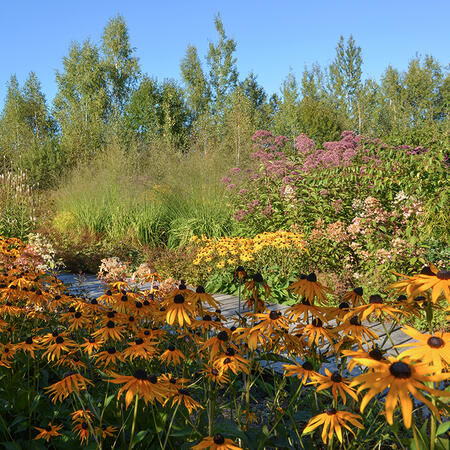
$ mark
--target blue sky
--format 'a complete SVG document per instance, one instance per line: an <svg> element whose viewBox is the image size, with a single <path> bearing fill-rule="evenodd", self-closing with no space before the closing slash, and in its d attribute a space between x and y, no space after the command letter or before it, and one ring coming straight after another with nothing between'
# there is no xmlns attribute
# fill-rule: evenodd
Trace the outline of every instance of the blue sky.
<svg viewBox="0 0 450 450"><path fill-rule="evenodd" d="M403 70L407 68L408 62L416 54L432 54L444 65L449 64L450 34L448 25L450 17L450 2L443 0L389 0L342 0L296 1L270 0L183 1L177 0L155 1L151 0L105 1L68 0L14 1L2 0L0 4L0 40L2 47L0 70L0 100L3 104L7 82L14 72L22 85L30 70L36 71L48 100L52 99L56 92L55 69L62 69L62 58L67 54L70 43L88 38L98 43L107 20L119 12L126 19L132 43L140 60L142 71L161 79L168 77L180 79L180 62L189 43L197 46L200 55L206 55L209 40L215 40L214 17L217 12L221 13L227 34L237 41L238 69L242 80L252 70L268 93L278 92L282 81L291 69L300 77L305 65L316 61L327 66L332 60L339 37L353 35L358 45L362 47L364 76L378 79L388 64Z"/></svg>

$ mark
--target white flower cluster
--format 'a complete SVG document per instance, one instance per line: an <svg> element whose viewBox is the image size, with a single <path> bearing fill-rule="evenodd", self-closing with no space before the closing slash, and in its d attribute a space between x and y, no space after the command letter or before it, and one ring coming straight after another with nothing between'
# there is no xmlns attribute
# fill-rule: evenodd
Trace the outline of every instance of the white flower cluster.
<svg viewBox="0 0 450 450"><path fill-rule="evenodd" d="M62 260L56 258L56 252L51 243L42 235L38 233L30 233L28 236L28 244L36 255L41 258L43 262L37 266L38 269L46 271L49 270L55 270L62 269L64 266Z"/></svg>
<svg viewBox="0 0 450 450"><path fill-rule="evenodd" d="M128 272L129 270L128 265L117 257L111 257L109 258L101 259L101 263L97 277L108 282L113 281L125 280L128 276Z"/></svg>

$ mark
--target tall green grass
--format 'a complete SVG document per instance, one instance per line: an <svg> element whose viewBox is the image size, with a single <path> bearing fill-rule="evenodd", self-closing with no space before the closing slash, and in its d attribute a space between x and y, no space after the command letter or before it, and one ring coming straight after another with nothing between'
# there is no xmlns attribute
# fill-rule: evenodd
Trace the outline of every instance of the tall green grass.
<svg viewBox="0 0 450 450"><path fill-rule="evenodd" d="M135 152L127 153L119 148L113 147L105 151L87 165L79 166L61 184L55 196L55 214L52 225L59 231L65 233L82 233L87 231L99 235L112 242L118 242L125 239L152 246L161 246L176 247L187 243L192 236L205 234L210 237L218 237L232 232L231 210L225 203L225 198L220 179L226 168L226 161L218 155L213 154L207 155L193 151L186 154L166 149L162 150L154 149L144 154Z"/></svg>

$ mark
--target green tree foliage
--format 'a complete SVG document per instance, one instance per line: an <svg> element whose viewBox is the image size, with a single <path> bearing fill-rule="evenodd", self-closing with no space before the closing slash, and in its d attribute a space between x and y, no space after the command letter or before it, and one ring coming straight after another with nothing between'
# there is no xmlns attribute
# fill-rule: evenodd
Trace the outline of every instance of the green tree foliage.
<svg viewBox="0 0 450 450"><path fill-rule="evenodd" d="M236 49L236 42L231 38L227 37L220 15L215 16L215 27L219 37L218 42L214 43L210 42L207 57L207 62L209 69L209 84L211 91L212 108L211 109L217 123L222 123L223 116L225 109L238 82L238 73L234 53Z"/></svg>
<svg viewBox="0 0 450 450"><path fill-rule="evenodd" d="M293 138L299 134L300 128L299 88L297 80L294 74L290 72L284 81L281 89L282 97L274 117L274 132L279 135L284 135L289 138Z"/></svg>
<svg viewBox="0 0 450 450"><path fill-rule="evenodd" d="M254 109L251 101L245 93L244 87L238 86L233 93L231 100L231 104L225 115L226 135L224 140L234 158L236 166L239 166L243 159L248 158L251 148L251 138L256 129L254 119Z"/></svg>
<svg viewBox="0 0 450 450"><path fill-rule="evenodd" d="M181 63L181 74L186 88L187 98L187 103L192 113L193 120L197 119L200 115L208 110L210 98L210 90L209 85L203 71L198 55L197 50L195 46L189 45L187 49L186 54Z"/></svg>
<svg viewBox="0 0 450 450"><path fill-rule="evenodd" d="M346 44L342 35L336 48L336 56L329 68L330 91L336 102L338 108L350 117L352 126L359 130L361 123L361 112L359 107L358 100L362 86L362 65L361 48L356 45L354 38L350 36Z"/></svg>
<svg viewBox="0 0 450 450"><path fill-rule="evenodd" d="M60 128L60 144L66 156L69 167L76 162L90 157L100 151L104 142L104 136L110 105L105 70L98 47L87 40L83 44L73 43L67 56L63 60L63 72L57 71L56 77L58 88L54 103L54 114Z"/></svg>
<svg viewBox="0 0 450 450"><path fill-rule="evenodd" d="M131 46L127 26L124 19L120 14L109 21L104 30L102 37L102 49L103 57L102 64L105 70L106 82L106 90L110 98L110 102L116 113L120 113L123 109L136 82L140 71L138 59L134 54L134 50Z"/></svg>

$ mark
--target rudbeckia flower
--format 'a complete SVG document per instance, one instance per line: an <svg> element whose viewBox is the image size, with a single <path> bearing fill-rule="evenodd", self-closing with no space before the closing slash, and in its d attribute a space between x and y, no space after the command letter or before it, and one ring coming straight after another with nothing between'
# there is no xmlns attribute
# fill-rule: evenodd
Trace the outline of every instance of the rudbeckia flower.
<svg viewBox="0 0 450 450"><path fill-rule="evenodd" d="M130 359L132 362L136 358L142 359L149 360L155 352L155 348L153 342L149 340L145 340L142 338L138 338L133 342L129 344L132 344L123 350L123 356Z"/></svg>
<svg viewBox="0 0 450 450"><path fill-rule="evenodd" d="M333 397L337 402L338 398L338 394L342 398L344 406L346 404L347 394L352 397L356 401L358 401L358 397L354 389L349 386L349 379L342 377L338 371L331 373L326 367L325 369L326 376L319 374L308 384L314 384L318 385L316 391L318 392L325 389L331 388L332 393Z"/></svg>
<svg viewBox="0 0 450 450"><path fill-rule="evenodd" d="M289 321L282 315L281 311L268 311L264 313L255 314L255 316L260 322L252 328L261 330L265 335L271 335L275 332L279 331L283 331L289 329Z"/></svg>
<svg viewBox="0 0 450 450"><path fill-rule="evenodd" d="M364 365L364 359L373 359L380 362L383 358L383 352L375 346L369 351L365 351L361 350L357 351L351 350L342 350L342 355L345 357L350 357L347 363L347 371L352 372L354 368L358 365Z"/></svg>
<svg viewBox="0 0 450 450"><path fill-rule="evenodd" d="M165 403L170 400L172 400L172 406L183 404L188 410L191 415L193 410L204 409L198 402L194 400L190 394L189 390L184 388L180 388L177 392L171 399L167 399Z"/></svg>
<svg viewBox="0 0 450 450"><path fill-rule="evenodd" d="M63 425L52 425L50 421L47 426L43 428L35 427L34 427L39 433L34 439L34 440L45 439L48 443L50 439L52 437L60 436L59 430L61 430L62 426Z"/></svg>
<svg viewBox="0 0 450 450"><path fill-rule="evenodd" d="M390 285L389 288L398 290L399 291L405 291L408 295L408 297L413 297L420 293L426 292L428 289L432 289L431 296L431 301L435 304L442 293L443 293L447 301L450 302L450 271L446 270L439 270L432 264L426 267L420 273L411 277L399 274L396 274L405 278L404 279Z"/></svg>
<svg viewBox="0 0 450 450"><path fill-rule="evenodd" d="M92 333L92 336L96 338L101 337L105 342L109 339L114 340L121 340L125 331L125 327L123 325L119 324L112 320L109 320L105 325L105 326Z"/></svg>
<svg viewBox="0 0 450 450"><path fill-rule="evenodd" d="M373 341L377 339L378 335L370 329L362 324L357 316L354 316L344 322L336 328L337 331L342 333L343 337L350 337L358 342L358 344L361 348L363 342L369 345L368 340Z"/></svg>
<svg viewBox="0 0 450 450"><path fill-rule="evenodd" d="M240 372L249 373L249 362L239 354L238 354L234 348L228 347L224 355L219 356L212 365L220 371L226 371L230 370L236 375Z"/></svg>
<svg viewBox="0 0 450 450"><path fill-rule="evenodd" d="M90 356L95 352L99 350L103 344L103 341L100 339L96 339L92 337L90 338L83 338L84 342L84 343L80 345L80 348Z"/></svg>
<svg viewBox="0 0 450 450"><path fill-rule="evenodd" d="M32 358L36 357L35 356L34 352L42 348L34 339L33 336L28 336L25 341L19 344L18 343L18 348L23 351L29 353Z"/></svg>
<svg viewBox="0 0 450 450"><path fill-rule="evenodd" d="M181 327L185 323L189 325L192 323L190 318L193 314L193 306L188 299L186 299L184 295L178 294L173 297L173 301L167 302L166 300L164 303L166 315L166 320L169 325L173 325L176 321Z"/></svg>
<svg viewBox="0 0 450 450"><path fill-rule="evenodd" d="M87 389L88 384L93 385L93 383L78 373L68 372L64 375L62 380L58 382L53 384L45 389L50 396L52 396L52 402L55 403L58 401L62 401L75 391L78 392Z"/></svg>
<svg viewBox="0 0 450 450"><path fill-rule="evenodd" d="M370 296L369 304L363 305L353 308L353 311L350 311L344 318L345 321L353 315L359 316L361 321L365 320L369 316L373 313L379 318L382 316L389 315L397 320L402 313L400 310L395 308L384 302L381 296L377 294Z"/></svg>
<svg viewBox="0 0 450 450"><path fill-rule="evenodd" d="M153 403L155 399L162 403L168 398L168 389L163 384L158 382L158 378L154 375L148 375L146 371L142 369L137 369L133 376L129 376L116 374L113 374L113 379L107 380L110 382L116 384L125 384L118 390L118 399L124 391L125 393L125 404L127 409L136 395L140 396L147 405L148 402Z"/></svg>
<svg viewBox="0 0 450 450"><path fill-rule="evenodd" d="M334 330L323 327L323 322L317 318L312 320L311 324L305 326L301 326L297 327L295 331L301 333L308 338L308 344L310 348L314 344L318 346L322 346L326 344L325 339L331 344L333 340L336 336L336 332Z"/></svg>
<svg viewBox="0 0 450 450"><path fill-rule="evenodd" d="M331 292L331 290L317 281L316 273L312 273L306 276L305 275L301 276L299 280L291 284L287 289L299 296L303 296L312 303L316 299L320 302L325 302L327 299L325 294Z"/></svg>
<svg viewBox="0 0 450 450"><path fill-rule="evenodd" d="M400 403L405 427L411 428L413 403L409 393L426 405L435 415L439 415L436 406L426 399L420 391L426 391L433 395L450 397L450 392L435 390L425 385L424 383L434 381L441 381L450 377L450 374L430 375L434 369L427 364L421 363L412 363L409 358L400 359L393 357L388 357L388 361L378 361L371 359L361 359L364 365L374 369L372 372L361 374L353 379L351 386L355 386L359 385L358 392L369 389L368 390L361 402L361 412L363 412L369 401L377 394L384 391L386 389L390 389L386 397L385 406L387 422L391 425L393 424L393 414L397 403Z"/></svg>
<svg viewBox="0 0 450 450"><path fill-rule="evenodd" d="M215 359L216 356L221 352L225 352L229 345L230 331L228 330L222 330L215 336L207 340L199 350L202 352L207 349L209 349L210 357L210 361ZM231 346L235 347L232 343Z"/></svg>
<svg viewBox="0 0 450 450"><path fill-rule="evenodd" d="M201 372L204 376L220 386L224 384L228 384L230 380L223 370L221 370L215 367L210 366L206 366L206 368Z"/></svg>
<svg viewBox="0 0 450 450"><path fill-rule="evenodd" d="M402 330L402 332L419 342L410 342L396 346L397 348L404 347L409 347L409 349L403 352L398 356L402 357L407 356L415 360L419 360L430 365L435 372L439 373L450 368L450 333L441 332L437 332L433 334L423 334L411 327L405 326Z"/></svg>
<svg viewBox="0 0 450 450"><path fill-rule="evenodd" d="M341 443L343 442L342 428L349 430L354 436L354 433L346 422L363 430L364 426L358 421L361 420L361 416L345 411L338 411L334 408L330 408L323 413L311 418L302 433L306 434L323 425L321 438L325 444L335 433Z"/></svg>
<svg viewBox="0 0 450 450"><path fill-rule="evenodd" d="M112 426L102 425L101 427L97 427L95 431L102 439L104 439L108 437L113 437L117 431L118 430L117 428Z"/></svg>
<svg viewBox="0 0 450 450"><path fill-rule="evenodd" d="M310 300L304 299L302 301L291 307L287 309L286 313L291 320L295 321L302 320L306 323L310 314L313 317L321 320L326 322L326 309L313 305Z"/></svg>
<svg viewBox="0 0 450 450"><path fill-rule="evenodd" d="M301 384L305 384L308 380L312 380L316 379L319 375L314 369L313 365L310 361L306 361L302 364L298 364L291 365L285 364L283 365L284 371L284 376L296 376L300 380Z"/></svg>
<svg viewBox="0 0 450 450"><path fill-rule="evenodd" d="M189 296L190 301L192 302L199 311L203 312L203 303L207 303L210 307L215 309L219 308L219 305L212 295L205 292L204 286L198 286L195 292L192 292Z"/></svg>
<svg viewBox="0 0 450 450"><path fill-rule="evenodd" d="M362 301L363 293L363 289L362 287L358 287L353 289L353 290L346 293L342 296L342 301L345 302L350 302L353 307L359 305Z"/></svg>
<svg viewBox="0 0 450 450"><path fill-rule="evenodd" d="M185 357L181 351L177 349L173 345L169 345L167 350L161 354L159 358L163 362L167 364L172 362L175 366L176 365L180 364Z"/></svg>
<svg viewBox="0 0 450 450"><path fill-rule="evenodd" d="M49 344L48 348L43 354L43 356L47 356L48 360L54 361L61 357L62 352L70 352L72 348L77 346L76 342L66 338L65 340L62 335L58 335L54 340L54 342Z"/></svg>
<svg viewBox="0 0 450 450"><path fill-rule="evenodd" d="M119 362L122 362L124 359L121 353L114 347L108 347L107 349L94 355L96 365L105 368L111 365L115 365Z"/></svg>
<svg viewBox="0 0 450 450"><path fill-rule="evenodd" d="M237 446L231 439L226 439L222 434L218 433L211 437L206 437L198 444L193 446L191 450L200 450L204 449L217 450L242 450L242 448Z"/></svg>

